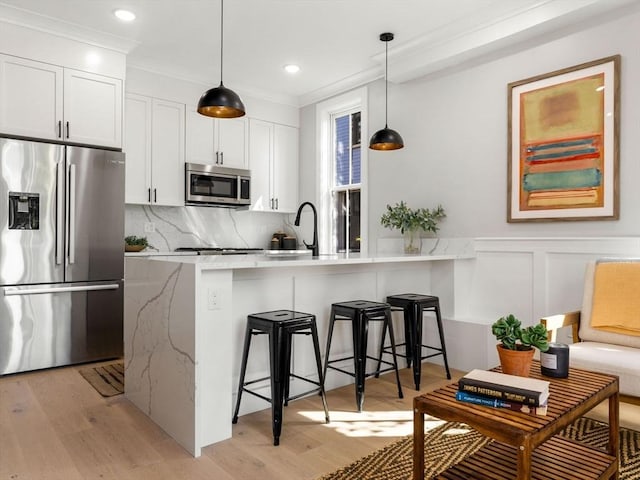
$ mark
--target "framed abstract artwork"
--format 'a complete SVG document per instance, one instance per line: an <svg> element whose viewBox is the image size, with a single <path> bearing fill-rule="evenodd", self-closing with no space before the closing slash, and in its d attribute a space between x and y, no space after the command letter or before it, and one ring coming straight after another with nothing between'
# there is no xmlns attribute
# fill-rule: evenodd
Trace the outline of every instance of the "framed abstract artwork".
<svg viewBox="0 0 640 480"><path fill-rule="evenodd" d="M619 218L619 154L620 56L616 55L508 84L508 222L598 220Z"/></svg>

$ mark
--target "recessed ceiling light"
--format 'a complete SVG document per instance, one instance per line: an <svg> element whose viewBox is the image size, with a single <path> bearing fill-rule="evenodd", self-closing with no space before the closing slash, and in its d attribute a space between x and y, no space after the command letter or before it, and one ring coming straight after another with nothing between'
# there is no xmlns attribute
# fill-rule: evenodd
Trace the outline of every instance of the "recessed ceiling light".
<svg viewBox="0 0 640 480"><path fill-rule="evenodd" d="M121 9L119 9L114 11L114 15L119 19L123 21L128 22L135 20L136 16L133 12L127 10Z"/></svg>
<svg viewBox="0 0 640 480"><path fill-rule="evenodd" d="M300 67L297 65L293 64L289 64L284 66L284 70L288 73L292 74L296 73L300 71Z"/></svg>

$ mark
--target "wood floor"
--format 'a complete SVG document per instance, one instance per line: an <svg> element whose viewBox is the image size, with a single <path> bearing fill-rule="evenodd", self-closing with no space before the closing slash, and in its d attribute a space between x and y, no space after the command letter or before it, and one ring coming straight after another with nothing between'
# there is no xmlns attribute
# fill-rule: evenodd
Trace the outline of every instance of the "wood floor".
<svg viewBox="0 0 640 480"><path fill-rule="evenodd" d="M394 378L389 374L379 379L369 378L366 384L365 412L355 413L355 398L353 385L334 390L327 393L332 423L324 425L321 401L316 395L290 403L286 410L280 446L272 446L270 409L241 417L233 429L233 438L205 448L200 459L193 458L121 395L104 399L78 374L78 366L0 377L0 480L112 480L182 480L228 480L232 479L289 480L313 479L342 467L412 431L411 401L418 393L413 389L410 371L402 368L402 380L405 396L403 400L398 399ZM422 393L449 383L441 366L424 363ZM629 415L638 424L640 407ZM452 371L454 378L464 373ZM625 408L621 408L621 417L625 416Z"/></svg>
<svg viewBox="0 0 640 480"><path fill-rule="evenodd" d="M411 402L416 393L409 369L401 369L405 399L398 400L394 377L388 374L378 379L367 379L364 412L355 413L355 393L352 385L327 392L332 424L324 424L321 400L315 395L292 402L286 407L280 446L272 446L270 409L243 416L233 428L233 438L205 448L201 457L196 460L122 396L102 398L78 373L78 366L0 377L0 479L24 480L151 479L155 480L202 479L229 480L233 479L290 480L314 479L343 466L412 431ZM448 383L442 367L424 363L422 393Z"/></svg>

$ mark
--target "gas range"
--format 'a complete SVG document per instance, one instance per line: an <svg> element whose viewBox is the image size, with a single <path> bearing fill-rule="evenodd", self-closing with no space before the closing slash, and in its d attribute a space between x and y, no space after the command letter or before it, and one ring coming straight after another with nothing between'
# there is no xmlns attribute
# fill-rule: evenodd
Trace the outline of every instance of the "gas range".
<svg viewBox="0 0 640 480"><path fill-rule="evenodd" d="M263 252L263 248L243 248L241 247L237 248L233 247L229 248L219 247L182 247L174 249L177 252L191 252L195 255L239 255L254 254Z"/></svg>

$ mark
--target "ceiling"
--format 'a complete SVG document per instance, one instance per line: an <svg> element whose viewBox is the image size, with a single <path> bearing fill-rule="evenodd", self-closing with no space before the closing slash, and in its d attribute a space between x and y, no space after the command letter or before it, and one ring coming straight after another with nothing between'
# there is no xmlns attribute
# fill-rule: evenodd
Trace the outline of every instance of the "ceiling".
<svg viewBox="0 0 640 480"><path fill-rule="evenodd" d="M473 59L486 58L526 47L542 38L549 38L639 9L640 0L227 0L224 5L224 84L238 92L296 105L304 105L384 76L384 44L379 39L380 32L395 33L395 40L389 44L389 81L400 82L459 66ZM41 29L126 52L128 65L212 86L220 81L220 0L0 0L0 19ZM121 23L111 13L118 8L128 8L138 16L133 23ZM299 64L301 71L294 75L286 74L282 67L289 63Z"/></svg>

